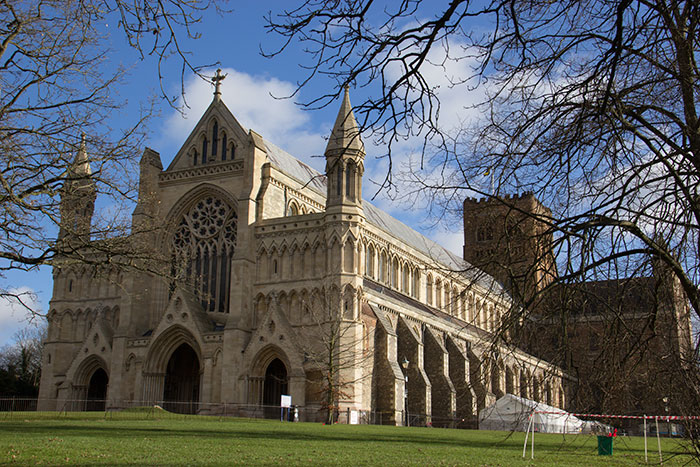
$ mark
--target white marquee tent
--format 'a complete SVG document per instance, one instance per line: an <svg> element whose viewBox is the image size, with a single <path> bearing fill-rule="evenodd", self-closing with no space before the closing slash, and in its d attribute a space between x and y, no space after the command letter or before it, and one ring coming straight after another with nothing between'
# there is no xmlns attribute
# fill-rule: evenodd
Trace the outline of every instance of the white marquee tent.
<svg viewBox="0 0 700 467"><path fill-rule="evenodd" d="M479 415L479 429L488 430L519 431L527 431L530 415L534 412L533 419L535 431L546 433L579 433L583 430L585 423L573 415L566 412L561 409L542 403L537 402L510 394L506 394L491 405L483 409Z"/></svg>

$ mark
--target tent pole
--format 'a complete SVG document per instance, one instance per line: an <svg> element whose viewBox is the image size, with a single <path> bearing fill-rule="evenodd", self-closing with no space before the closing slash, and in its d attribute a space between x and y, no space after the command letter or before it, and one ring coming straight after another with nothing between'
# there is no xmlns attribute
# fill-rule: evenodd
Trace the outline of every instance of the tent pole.
<svg viewBox="0 0 700 467"><path fill-rule="evenodd" d="M534 416L536 412L533 411L532 431L531 440L531 459L534 459L534 443L535 427Z"/></svg>
<svg viewBox="0 0 700 467"><path fill-rule="evenodd" d="M644 417L644 438L645 458L645 463L648 463L648 458L647 439L647 418L645 414Z"/></svg>
<svg viewBox="0 0 700 467"><path fill-rule="evenodd" d="M530 414L526 432L526 435L523 448L523 458L525 458L526 452L527 443L530 430L530 426L532 422L532 414Z"/></svg>
<svg viewBox="0 0 700 467"><path fill-rule="evenodd" d="M660 464L663 464L663 462L661 450L660 438L658 424L658 416L655 417L655 418L657 437L657 441L659 456L660 460Z"/></svg>

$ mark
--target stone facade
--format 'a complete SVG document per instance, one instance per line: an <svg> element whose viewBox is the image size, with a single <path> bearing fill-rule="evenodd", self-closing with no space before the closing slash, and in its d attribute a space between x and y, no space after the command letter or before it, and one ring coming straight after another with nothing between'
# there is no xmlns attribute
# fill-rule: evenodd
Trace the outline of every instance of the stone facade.
<svg viewBox="0 0 700 467"><path fill-rule="evenodd" d="M568 409L580 412L618 414L662 414L673 408L678 411L683 405L685 371L691 368L693 351L689 304L677 279L658 260L641 270L619 271L619 276L593 281L559 281L552 246L552 233L547 224L552 212L530 192L517 196L492 197L487 199L466 199L464 203L464 258L490 273L509 288L512 296L528 304L529 312L523 318L518 344L529 352L557 365L572 376L569 394Z"/></svg>
<svg viewBox="0 0 700 467"><path fill-rule="evenodd" d="M508 391L564 407L566 377L561 370L519 349L497 343L493 334L512 301L496 281L361 198L365 152L346 92L326 150L326 173L321 175L252 131L242 128L217 94L169 167L164 170L158 153L146 148L141 161L139 199L133 215L133 240L161 255L170 268L163 274L56 262L40 391L41 410L87 409L105 399L107 408L171 403L174 410L208 413L256 411L256 407L279 406L281 393L291 395L293 404L305 407L301 418L314 421L328 411L373 413L375 422L403 424L405 408L421 424L447 425L474 420L478 410ZM83 221L89 225L94 198L66 195L65 204L82 205ZM80 162L84 174L89 176L89 164Z"/></svg>

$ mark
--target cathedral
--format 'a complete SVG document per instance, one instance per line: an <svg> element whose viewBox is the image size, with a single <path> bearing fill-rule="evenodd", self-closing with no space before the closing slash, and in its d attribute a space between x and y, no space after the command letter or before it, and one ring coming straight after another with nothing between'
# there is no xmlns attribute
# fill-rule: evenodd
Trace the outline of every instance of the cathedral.
<svg viewBox="0 0 700 467"><path fill-rule="evenodd" d="M299 408L300 420L325 420L330 411L339 422L456 426L473 423L479 410L508 392L563 408L567 404L567 375L559 368L494 337L513 302L504 288L492 277L361 198L366 155L346 88L325 152L325 174L319 173L251 129L243 128L223 102L217 84L213 100L168 167L164 169L158 152L146 148L141 159L138 201L133 214L130 241L148 246L168 264L161 275L144 268L94 267L58 259L54 264L54 287L48 316L49 326L43 361L38 410L112 410L157 404L176 412L252 416L278 414L283 395ZM90 179L89 150L83 144L71 169L81 176L63 186L60 241L90 238L96 191Z"/></svg>

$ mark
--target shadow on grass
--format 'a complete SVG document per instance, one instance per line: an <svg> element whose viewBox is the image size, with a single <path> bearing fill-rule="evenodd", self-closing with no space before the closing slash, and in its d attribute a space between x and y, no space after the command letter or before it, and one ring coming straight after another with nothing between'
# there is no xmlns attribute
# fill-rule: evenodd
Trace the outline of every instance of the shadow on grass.
<svg viewBox="0 0 700 467"><path fill-rule="evenodd" d="M470 449L501 449L522 451L524 433L487 432L483 431L453 430L434 428L414 428L366 425L339 425L323 426L312 423L285 423L267 420L196 418L114 419L94 415L86 418L22 418L0 421L0 437L15 436L19 433L36 438L61 436L90 438L107 443L119 439L125 440L144 437L154 440L169 438L203 439L222 441L239 440L263 445L267 442L300 444L324 442L341 443L345 446L373 445L372 449L381 449L382 445L397 445L403 448ZM582 453L593 456L597 448L596 437L585 435L545 435L538 433L536 437L536 457L549 455ZM615 453L619 456L643 456L643 450L631 446L639 441L629 442L625 439L617 439ZM670 451L666 445L665 454L669 456L682 453Z"/></svg>
<svg viewBox="0 0 700 467"><path fill-rule="evenodd" d="M163 426L159 420L147 420L136 422L101 420L78 421L74 420L29 420L0 422L0 435L4 432L41 436L56 436L99 437L112 440L116 438L132 438L137 436L224 439L235 438L239 439L302 442L307 441L326 441L350 443L386 443L430 445L444 447L464 447L466 440L461 436L449 436L449 430L421 428L396 428L397 433L387 434L387 426L377 430L355 429L344 426L333 426L321 427L316 424L287 424L279 422L269 422L265 424L243 422L238 427L235 421L220 422L225 425L216 429L204 426L199 422L188 428L181 428L185 421L172 428ZM491 448L499 446L516 446L523 442L505 436L480 440L470 439L467 446L477 448ZM446 435L437 437L437 432Z"/></svg>

